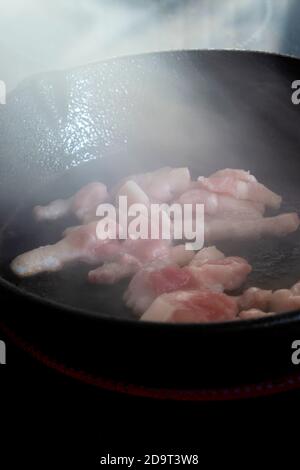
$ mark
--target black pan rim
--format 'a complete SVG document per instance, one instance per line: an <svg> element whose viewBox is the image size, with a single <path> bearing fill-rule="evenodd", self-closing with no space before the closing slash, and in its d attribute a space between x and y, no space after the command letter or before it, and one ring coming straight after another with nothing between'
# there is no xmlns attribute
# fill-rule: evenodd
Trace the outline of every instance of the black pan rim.
<svg viewBox="0 0 300 470"><path fill-rule="evenodd" d="M102 322L109 323L115 323L127 326L131 326L139 328L151 328L154 330L160 329L176 331L183 328L187 331L191 329L206 332L228 331L235 332L249 330L251 327L254 331L258 328L275 327L279 327L283 324L285 325L300 320L300 310L290 312L286 312L263 318L232 321L227 322L195 323L180 323L176 324L168 323L152 322L140 321L134 318L130 319L126 319L114 317L106 313L99 311L99 315L92 311L87 309L82 309L78 307L70 306L44 298L36 294L20 289L12 283L0 277L0 288L3 288L15 296L21 297L42 306L51 307L56 311L61 311L67 314Z"/></svg>
<svg viewBox="0 0 300 470"><path fill-rule="evenodd" d="M237 55L244 55L246 56L257 55L273 57L277 57L283 59L296 60L294 61L300 62L300 58L295 55L277 52L268 51L253 49L231 48L203 48L199 49L180 49L168 50L152 51L148 52L109 57L99 61L88 62L87 64L79 65L69 68L54 69L36 73L24 79L12 90L8 94L8 98L16 90L24 84L34 79L53 73L70 73L91 67L101 64L108 64L117 61L119 62L124 60L135 59L150 56L160 56L182 54L182 53L189 54L212 54L225 53Z"/></svg>
<svg viewBox="0 0 300 470"><path fill-rule="evenodd" d="M125 319L113 317L108 314L103 312L99 312L99 317L95 312L56 302L50 299L46 299L36 294L22 290L12 283L0 276L0 286L12 294L26 298L37 304L53 307L53 309L62 311L66 313L96 320L96 321L121 324L142 328L162 329L166 331L182 329L189 330L191 329L205 332L230 331L238 332L239 331L263 329L267 327L279 327L283 324L288 324L297 322L300 318L300 310L290 312L286 312L263 318L225 322L209 323L185 323L175 324L155 322L145 322L134 319ZM300 64L300 58L291 54L286 54L261 50L236 48L205 48L201 49L180 49L157 51L117 56L66 69L60 69L37 73L25 79L13 90L8 94L10 95L21 86L29 81L48 74L55 73L70 73L84 69L95 66L100 63L102 64L131 59L138 59L147 56L161 56L181 54L201 54L203 53L211 55L225 53L229 55L260 56L276 57L289 60L296 61Z"/></svg>

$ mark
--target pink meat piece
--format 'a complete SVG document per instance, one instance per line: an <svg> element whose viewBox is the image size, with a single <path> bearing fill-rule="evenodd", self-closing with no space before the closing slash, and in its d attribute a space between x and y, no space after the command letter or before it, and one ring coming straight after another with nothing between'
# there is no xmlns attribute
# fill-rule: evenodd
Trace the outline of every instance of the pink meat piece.
<svg viewBox="0 0 300 470"><path fill-rule="evenodd" d="M223 253L214 246L209 246L211 247L206 247L199 250L193 258L190 263L190 266L194 267L198 267L203 265L204 264L209 261L215 261L224 259L225 257L224 253Z"/></svg>
<svg viewBox="0 0 300 470"><path fill-rule="evenodd" d="M168 263L158 264L154 263L146 266L135 274L129 285L124 297L127 305L139 314L143 313L150 305L158 295L168 292L179 290L196 289L208 289L217 292L236 289L244 282L251 269L247 261L237 257L228 257L228 258L213 260L208 260L199 266L188 266L181 268ZM215 256L214 251L211 256Z"/></svg>
<svg viewBox="0 0 300 470"><path fill-rule="evenodd" d="M240 318L259 318L265 316L272 315L276 313L281 313L300 309L300 283L298 282L290 289L281 289L273 291L261 289L253 287L246 290L242 295L238 297L238 304L241 311L239 315Z"/></svg>
<svg viewBox="0 0 300 470"><path fill-rule="evenodd" d="M194 256L194 252L185 250L184 245L172 246L169 241L163 240L127 240L121 244L121 254L112 262L108 262L97 268L89 272L88 278L90 282L101 284L112 284L117 282L124 278L131 277L143 266L157 259L160 259L167 263L175 264L179 266L183 266L189 263Z"/></svg>
<svg viewBox="0 0 300 470"><path fill-rule="evenodd" d="M245 320L250 319L256 319L263 318L274 315L274 312L267 312L254 308L250 309L241 311L238 315L238 318L241 319Z"/></svg>
<svg viewBox="0 0 300 470"><path fill-rule="evenodd" d="M257 180L254 175L253 175L248 171L240 169L234 169L226 168L217 171L210 175L210 177L233 177L240 180L248 182L256 182Z"/></svg>
<svg viewBox="0 0 300 470"><path fill-rule="evenodd" d="M142 174L132 175L124 179L112 190L112 194L115 195L123 184L130 180L138 184L152 201L161 202L169 202L186 190L189 186L191 179L188 168L178 168L164 167L155 171Z"/></svg>
<svg viewBox="0 0 300 470"><path fill-rule="evenodd" d="M280 207L282 198L262 184L253 179L251 175L245 176L248 174L242 170L231 170L227 169L216 173L207 178L203 177L198 177L199 184L202 188L213 192L230 195L238 199L247 200L261 203L272 208L277 209Z"/></svg>
<svg viewBox="0 0 300 470"><path fill-rule="evenodd" d="M193 188L182 194L179 198L177 202L183 205L186 204L193 204L193 213L195 213L196 204L203 204L205 214L216 216L220 216L223 218L238 218L242 219L249 218L254 219L262 217L264 212L264 205L258 202L254 202L235 198L235 197L224 194L220 194L201 188Z"/></svg>
<svg viewBox="0 0 300 470"><path fill-rule="evenodd" d="M273 292L270 303L270 310L277 313L281 313L300 309L300 295L294 295L290 289L281 289Z"/></svg>
<svg viewBox="0 0 300 470"><path fill-rule="evenodd" d="M124 300L127 306L132 309L135 313L140 314L146 311L146 310L152 302L155 299L156 295L153 288L151 284L150 277L151 273L166 267L169 266L169 263L163 260L157 260L152 263L146 265L135 274L130 282L128 287L124 295ZM175 272L175 276L178 272L178 267L172 265ZM179 286L181 280L179 277L178 282ZM174 285L176 280L174 279Z"/></svg>
<svg viewBox="0 0 300 470"><path fill-rule="evenodd" d="M11 264L11 268L15 274L21 277L25 277L34 275L43 272L57 271L62 269L64 265L71 262L80 261L89 264L96 264L111 259L119 254L121 249L121 244L119 240L112 240L108 239L104 240L99 239L96 232L97 222L93 222L79 227L66 234L68 235L55 244L51 245L43 246L20 255L13 260Z"/></svg>
<svg viewBox="0 0 300 470"><path fill-rule="evenodd" d="M225 294L212 292L208 290L198 291L200 290L181 290L179 291L163 294L156 298L151 305L141 317L141 321L178 323L197 323L220 322L227 321L235 319L238 313L238 307L235 299Z"/></svg>
<svg viewBox="0 0 300 470"><path fill-rule="evenodd" d="M252 287L243 292L243 294L239 297L238 301L240 309L243 310L258 309L266 312L268 311L272 295L272 290L266 290L254 287Z"/></svg>
<svg viewBox="0 0 300 470"><path fill-rule="evenodd" d="M96 210L99 204L100 204L107 200L108 195L106 186L99 182L93 182L84 186L74 195L68 199L59 199L52 202L45 206L35 206L33 210L34 216L38 221L47 220L56 220L69 214L74 214L80 221L85 223L95 219L96 217Z"/></svg>
<svg viewBox="0 0 300 470"><path fill-rule="evenodd" d="M258 239L264 237L282 237L296 231L299 227L300 222L298 214L294 213L289 213L271 217L267 217L254 220L235 220L212 218L206 217L204 227L206 244L222 240L236 240Z"/></svg>
<svg viewBox="0 0 300 470"><path fill-rule="evenodd" d="M130 277L134 274L140 269L142 265L137 258L128 254L121 254L116 261L104 263L103 265L93 270L88 273L88 278L89 282L96 284L114 284L125 278Z"/></svg>
<svg viewBox="0 0 300 470"><path fill-rule="evenodd" d="M246 281L248 275L251 271L251 267L245 259L238 257L226 257L225 259L208 261L199 267L190 266L187 268L195 280L198 288L208 288L211 290L220 291L227 290L229 291L237 289Z"/></svg>
<svg viewBox="0 0 300 470"><path fill-rule="evenodd" d="M300 295L300 282L298 282L292 286L291 291L293 294L294 295Z"/></svg>

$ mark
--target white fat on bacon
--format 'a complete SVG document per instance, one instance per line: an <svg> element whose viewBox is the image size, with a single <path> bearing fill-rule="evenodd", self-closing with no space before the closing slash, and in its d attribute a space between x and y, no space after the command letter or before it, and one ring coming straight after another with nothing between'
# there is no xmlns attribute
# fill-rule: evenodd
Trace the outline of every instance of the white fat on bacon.
<svg viewBox="0 0 300 470"><path fill-rule="evenodd" d="M239 297L238 301L240 309L243 310L258 309L264 311L268 311L269 309L270 300L272 295L272 290L268 290L252 287L244 291L242 295Z"/></svg>
<svg viewBox="0 0 300 470"><path fill-rule="evenodd" d="M218 216L224 218L236 218L245 219L249 218L254 219L262 217L265 209L264 205L258 202L254 202L235 198L235 197L224 194L220 194L201 188L194 187L183 193L179 198L177 202L182 205L187 204L192 204L194 213L195 211L196 204L204 204L204 213L213 216Z"/></svg>
<svg viewBox="0 0 300 470"><path fill-rule="evenodd" d="M114 196L124 184L129 181L133 181L138 184L150 199L153 202L167 202L171 201L176 197L188 189L191 179L189 169L185 167L179 168L164 167L155 171L142 174L132 175L124 179L111 191Z"/></svg>
<svg viewBox="0 0 300 470"><path fill-rule="evenodd" d="M103 240L99 239L97 235L97 222L90 222L92 223L75 228L71 231L60 241L52 245L43 246L20 255L13 260L11 264L11 268L15 274L21 277L31 276L43 272L48 272L61 270L65 264L79 261L90 264L96 264L111 259L119 254L121 247L119 240L113 240L109 239Z"/></svg>
<svg viewBox="0 0 300 470"><path fill-rule="evenodd" d="M274 315L274 312L265 312L259 309L253 308L251 309L239 312L238 317L240 319L247 320L258 319L268 317Z"/></svg>
<svg viewBox="0 0 300 470"><path fill-rule="evenodd" d="M73 214L81 221L86 223L96 218L96 212L97 206L107 200L108 195L106 186L99 182L92 182L82 187L78 192L68 199L58 199L44 206L35 206L33 210L34 216L38 221L47 220L56 220L69 214Z"/></svg>
<svg viewBox="0 0 300 470"><path fill-rule="evenodd" d="M298 282L290 289L281 289L273 291L253 287L248 289L237 299L240 311L239 318L245 319L260 318L278 313L282 313L290 311L294 311L300 309L300 283Z"/></svg>
<svg viewBox="0 0 300 470"><path fill-rule="evenodd" d="M192 290L188 291L184 290L163 294L158 297L154 301L141 317L142 321L170 323L196 323L219 322L234 320L238 313L238 307L235 299L223 293L217 293L207 290Z"/></svg>
<svg viewBox="0 0 300 470"><path fill-rule="evenodd" d="M292 311L300 309L300 295L295 295L291 289L281 289L274 291L271 297L270 304L270 308L269 306L270 311L274 311L276 313L281 313L289 311Z"/></svg>
<svg viewBox="0 0 300 470"><path fill-rule="evenodd" d="M222 240L244 240L259 239L263 237L283 237L296 231L299 227L300 221L297 213L289 213L271 217L266 217L253 220L234 220L227 219L206 217L204 226L205 242L210 243Z"/></svg>
<svg viewBox="0 0 300 470"><path fill-rule="evenodd" d="M93 270L88 273L88 282L95 284L107 284L111 285L116 283L135 274L142 266L141 262L134 256L125 253L119 256L116 261L108 262L104 263L103 265Z"/></svg>
<svg viewBox="0 0 300 470"><path fill-rule="evenodd" d="M183 245L172 246L170 242L166 240L141 240L127 240L121 244L121 254L112 262L106 262L101 266L89 272L88 278L91 283L102 284L113 284L125 278L131 277L144 266L158 259L163 260L166 264L171 263L179 266L183 266L189 263L192 259L194 255L194 251L187 251Z"/></svg>
<svg viewBox="0 0 300 470"><path fill-rule="evenodd" d="M223 253L214 246L209 246L211 247L206 247L199 250L193 258L190 263L190 266L198 267L204 264L209 261L213 261L220 260L224 259L225 257L224 253Z"/></svg>
<svg viewBox="0 0 300 470"><path fill-rule="evenodd" d="M147 265L138 271L132 279L124 295L124 299L128 307L138 314L142 314L158 296L164 293L180 290L200 289L198 290L208 289L215 292L221 292L225 290L234 290L241 286L245 281L251 270L251 266L244 259L236 257L226 257L220 252L219 258L214 247L204 249L203 262L201 263L201 250L198 255L198 264L193 259L189 265L181 268L171 263L165 262L154 263ZM209 250L211 250L211 259L209 256Z"/></svg>
<svg viewBox="0 0 300 470"><path fill-rule="evenodd" d="M200 176L198 180L200 187L216 193L227 194L232 196L238 199L247 200L264 204L265 205L277 209L280 207L282 199L281 197L256 180L251 174L243 170L225 169L226 170L221 170L213 174L207 178Z"/></svg>
<svg viewBox="0 0 300 470"><path fill-rule="evenodd" d="M128 207L135 203L143 204L147 207L148 207L150 202L149 198L145 192L136 182L132 180L127 180L120 188L117 192L115 199L116 199L116 204L118 204L119 197L123 197L122 196L126 197Z"/></svg>

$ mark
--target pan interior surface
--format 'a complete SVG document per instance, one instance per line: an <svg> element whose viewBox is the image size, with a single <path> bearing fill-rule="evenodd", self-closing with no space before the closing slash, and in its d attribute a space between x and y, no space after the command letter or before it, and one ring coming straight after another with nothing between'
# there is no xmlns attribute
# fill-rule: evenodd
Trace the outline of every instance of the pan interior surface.
<svg viewBox="0 0 300 470"><path fill-rule="evenodd" d="M87 142L88 151L94 157L74 167L70 166L54 178L49 174L49 183L41 185L37 178L25 205L20 207L9 219L1 233L0 258L1 275L21 289L62 304L118 318L135 318L121 300L128 281L112 286L89 285L85 277L90 267L82 265L70 266L58 273L44 274L21 280L13 276L9 268L10 261L19 254L30 249L57 241L66 227L77 223L71 219L53 223L36 224L31 215L32 205L47 203L54 199L70 196L88 181L100 180L109 186L128 174L147 171L165 166L189 166L193 177L205 175L222 168L242 168L250 171L261 181L283 197L282 212L293 211L300 213L300 190L298 181L300 172L300 135L298 131L299 109L291 103L291 83L300 73L299 60L257 53L251 54L191 51L153 55L127 60L126 68L130 69L133 82L127 89L126 100L117 101L118 94L114 78L116 101L109 104L111 119L115 119L115 130L120 126L119 114L126 108L126 126L123 120L119 136L110 148L91 147ZM299 232L282 239L269 239L247 242L221 243L217 246L228 255L244 256L254 268L246 285L273 289L289 287L300 279L300 241ZM87 94L93 94L93 88L99 85L96 80L91 89L83 90L77 106L85 110ZM72 72L78 82L87 71ZM62 112L62 107L56 107L57 120ZM101 102L92 113L101 113ZM104 72L109 75L109 61ZM76 104L70 102L71 111ZM125 73L125 82L130 75ZM25 183L25 192L30 192ZM95 100L99 96L95 90ZM98 127L104 124L97 121Z"/></svg>
<svg viewBox="0 0 300 470"><path fill-rule="evenodd" d="M92 312L97 315L105 314L116 318L131 319L135 318L131 311L126 307L122 298L129 281L125 280L113 286L92 285L87 282L87 273L92 267L81 263L65 267L62 271L54 273L44 273L29 278L19 279L10 271L9 264L14 257L36 247L53 243L59 240L64 229L69 226L76 225L76 220L71 217L52 223L47 222L39 223L34 220L32 214L32 205L17 210L15 215L6 226L1 237L1 273L3 277L24 291L33 293L46 299L50 299L60 304L73 307ZM244 288L254 286L270 289L289 287L300 278L300 251L299 234L297 233L282 239L269 239L239 242L221 242L217 246L229 256L243 256L249 261L253 269ZM115 176L101 169L101 164L95 162L86 165L84 171L80 170L81 182L78 186L77 170L70 170L54 184L40 192L36 196L36 203L43 203L53 199L53 194L63 197L68 196L65 189L75 191L86 182L89 173L91 178L97 169L98 174L105 175L104 181L109 184L115 182ZM291 197L291 187L287 188L282 187L281 192L287 201L288 193ZM286 202L286 210L292 210L290 205ZM294 195L299 190L294 187ZM295 205L291 206L295 210Z"/></svg>

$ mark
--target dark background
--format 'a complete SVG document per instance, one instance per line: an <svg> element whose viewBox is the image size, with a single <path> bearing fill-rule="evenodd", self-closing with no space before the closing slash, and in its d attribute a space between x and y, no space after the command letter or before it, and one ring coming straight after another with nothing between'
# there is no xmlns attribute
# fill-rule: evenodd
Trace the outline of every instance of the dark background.
<svg viewBox="0 0 300 470"><path fill-rule="evenodd" d="M67 469L79 464L84 468L97 468L100 457L109 453L116 456L132 456L141 457L146 453L165 454L199 454L200 468L210 468L237 465L270 465L275 459L277 466L281 461L286 469L289 464L296 465L299 436L299 391L272 396L238 401L197 403L162 401L132 397L99 390L95 387L83 384L45 368L28 356L11 345L8 340L7 345L7 366L0 366L1 394L1 439L0 456L1 468L13 468L17 465L38 465L38 469L50 464L56 469L65 464ZM4 466L6 456L10 466Z"/></svg>
<svg viewBox="0 0 300 470"><path fill-rule="evenodd" d="M97 464L97 459L108 452L115 455L141 455L145 453L199 453L201 468L210 468L217 462L223 467L237 462L240 467L250 463L258 467L263 464L263 456L269 467L272 457L278 461L282 456L286 468L297 443L297 435L291 426L298 424L299 392L291 392L271 397L232 402L204 403L186 403L159 401L116 395L72 380L44 367L7 341L7 365L0 368L0 468L13 468L16 462L27 465L35 462L43 469L48 461L57 469L64 463L68 469L75 463L83 462L82 468L89 468ZM236 48L262 50L300 55L300 2L296 0L160 0L79 0L75 2L70 0L0 0L0 79L6 82L8 90L12 90L21 80L35 73L55 69L62 69L114 56L157 50L205 48ZM282 445L287 436L289 441L287 448ZM10 463L4 465L6 453Z"/></svg>

